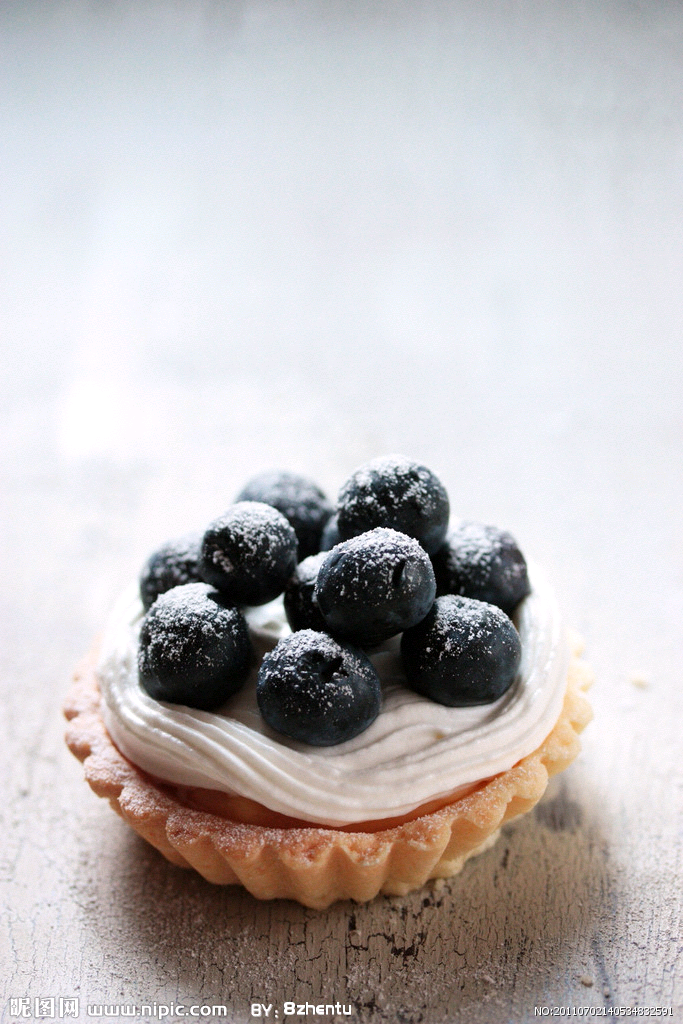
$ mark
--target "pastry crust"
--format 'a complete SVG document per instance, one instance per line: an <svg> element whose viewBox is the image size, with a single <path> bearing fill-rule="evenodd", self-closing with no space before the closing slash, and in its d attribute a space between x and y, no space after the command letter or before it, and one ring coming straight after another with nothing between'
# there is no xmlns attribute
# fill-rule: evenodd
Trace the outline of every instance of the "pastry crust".
<svg viewBox="0 0 683 1024"><path fill-rule="evenodd" d="M218 884L240 884L259 899L289 898L319 910L340 899L369 900L379 893L402 895L422 886L429 879L454 876L469 858L493 845L502 824L530 810L543 795L550 777L568 767L580 750L578 735L593 717L583 693L592 683L591 669L578 657L578 644L570 664L563 708L557 723L540 746L508 771L484 782L473 792L440 809L385 830L368 832L315 827L280 828L236 822L206 811L191 809L181 802L177 789L152 778L122 756L108 735L100 713L100 695L95 672L96 650L86 657L77 670L63 711L69 723L65 739L71 751L84 764L86 779L96 794L109 800L114 810L138 833L175 865L197 870L206 880Z"/></svg>

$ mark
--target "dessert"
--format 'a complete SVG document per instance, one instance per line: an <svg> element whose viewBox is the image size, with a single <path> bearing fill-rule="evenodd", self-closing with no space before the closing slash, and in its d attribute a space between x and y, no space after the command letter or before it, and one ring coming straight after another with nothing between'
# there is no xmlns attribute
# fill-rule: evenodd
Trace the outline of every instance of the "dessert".
<svg viewBox="0 0 683 1024"><path fill-rule="evenodd" d="M502 823L529 809L543 795L549 776L566 767L578 753L578 734L592 716L582 693L591 676L566 638L552 593L540 570L524 566L522 595L510 618L494 604L457 593L433 599L437 584L423 545L414 538L442 537L431 558L437 562L445 537L443 488L424 467L394 459L355 474L363 487L344 485L338 515L362 492L364 508L372 507L374 519L343 528L350 535L332 550L289 567L284 596L251 608L243 595L287 561L286 515L270 522L272 544L249 525L246 591L216 593L217 576L204 583L182 582L158 597L146 615L137 586L121 596L99 649L84 662L66 706L69 748L85 763L87 780L130 825L174 863L195 868L212 882L243 885L259 898L289 897L316 908L344 898L368 900L379 892L406 893L432 878L454 875L469 857L491 845ZM148 653L161 636L165 655L187 644L194 661L179 653L177 675L193 682L226 657L230 691L196 703L173 703L177 690L159 700L146 682ZM206 580L206 563L230 576L241 547L211 524L202 543L199 564ZM329 589L324 581L343 561L350 544L353 568ZM186 617L201 606L208 617L206 635ZM245 647L242 621L253 656L243 684ZM318 611L327 629L308 625L307 612ZM227 637L218 656L213 646L221 629ZM252 557L259 547L268 572ZM398 600L386 589L395 576ZM176 686L173 656L167 672ZM256 501L259 522L269 518ZM393 520L389 491L399 512ZM370 552L366 566L357 551ZM363 600L370 610L363 623Z"/></svg>

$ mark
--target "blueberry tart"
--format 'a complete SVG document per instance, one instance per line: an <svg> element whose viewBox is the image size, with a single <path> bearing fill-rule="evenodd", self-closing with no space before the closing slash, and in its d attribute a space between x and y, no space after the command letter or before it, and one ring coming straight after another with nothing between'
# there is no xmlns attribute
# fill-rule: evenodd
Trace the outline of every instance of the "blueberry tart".
<svg viewBox="0 0 683 1024"><path fill-rule="evenodd" d="M525 561L523 574L510 542L484 530L474 547L488 546L487 566L503 565L502 579L517 578L512 590L501 585L501 573L471 571L472 531L447 530L448 499L437 477L418 463L388 458L358 470L342 489L332 548L298 562L299 540L292 518L262 499L279 495L261 484L208 526L189 571L202 577L186 581L184 568L150 604L148 585L132 584L116 604L99 645L81 664L65 707L68 747L85 765L87 781L132 827L174 864L195 869L214 884L241 884L259 899L290 898L320 909L339 899L369 900L379 893L405 894L433 878L452 876L471 857L492 845L503 823L532 808L544 793L549 777L566 768L579 752L578 736L592 716L584 694L592 676L564 626L543 571ZM472 582L493 589L463 594ZM159 569L180 562L172 553Z"/></svg>

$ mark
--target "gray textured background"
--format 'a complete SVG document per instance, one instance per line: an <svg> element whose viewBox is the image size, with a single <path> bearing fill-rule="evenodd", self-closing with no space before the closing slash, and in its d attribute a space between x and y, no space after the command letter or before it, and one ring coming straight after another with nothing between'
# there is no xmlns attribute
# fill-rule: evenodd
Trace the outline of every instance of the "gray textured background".
<svg viewBox="0 0 683 1024"><path fill-rule="evenodd" d="M251 1001L339 999L362 1021L445 1022L532 1021L535 1006L683 1006L680 885L683 835L681 735L683 288L683 8L672 3L553 2L180 2L7 4L0 5L0 256L2 535L3 838L2 1014L10 997L80 995L82 1020L87 1002L226 1002L235 1022L248 1020ZM456 513L506 526L551 575L568 620L583 633L598 680L582 756L536 811L444 888L319 914L288 903L260 904L235 889L220 890L163 862L92 796L62 742L61 704L72 667L100 629L111 603L154 545L213 518L254 471L276 465L312 474L332 494L356 464L392 450L419 458L443 476Z"/></svg>

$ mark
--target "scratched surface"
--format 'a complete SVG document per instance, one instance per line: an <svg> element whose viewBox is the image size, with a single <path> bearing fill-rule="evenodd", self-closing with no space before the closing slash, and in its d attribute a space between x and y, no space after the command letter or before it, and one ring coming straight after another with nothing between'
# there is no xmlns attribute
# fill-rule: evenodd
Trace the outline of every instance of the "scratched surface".
<svg viewBox="0 0 683 1024"><path fill-rule="evenodd" d="M463 3L181 2L174 4L7 4L0 7L2 405L0 409L3 819L0 1013L8 1020L25 997L78 997L83 1021L89 1005L226 1004L232 1022L247 1021L255 1002L283 1015L285 1001L342 1004L356 1022L532 1022L536 1007L669 1007L683 1019L681 912L683 777L680 737L683 598L682 370L683 11L667 3ZM532 814L508 826L497 845L440 888L317 913L287 902L264 904L167 865L95 798L63 744L60 709L72 666L93 641L113 601L154 545L213 519L254 471L278 465L315 476L331 495L360 461L394 450L419 458L442 475L456 513L506 526L553 579L568 622L582 633L598 679L582 755Z"/></svg>

